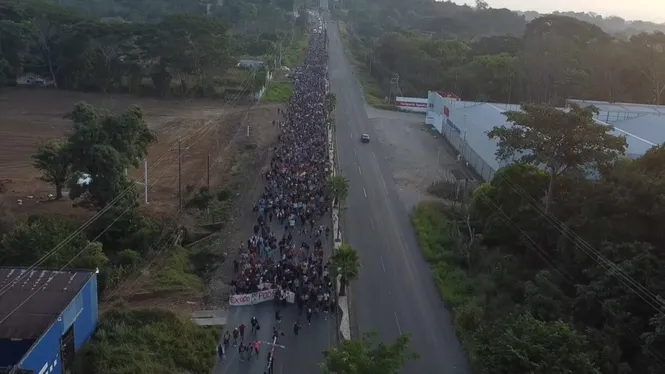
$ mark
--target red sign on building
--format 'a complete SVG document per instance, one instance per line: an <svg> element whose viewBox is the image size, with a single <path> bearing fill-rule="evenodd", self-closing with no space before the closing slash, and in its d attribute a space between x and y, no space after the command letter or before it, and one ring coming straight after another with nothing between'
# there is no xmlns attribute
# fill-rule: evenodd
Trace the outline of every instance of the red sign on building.
<svg viewBox="0 0 665 374"><path fill-rule="evenodd" d="M446 117L449 117L449 108L446 106L444 106L444 108L443 112Z"/></svg>

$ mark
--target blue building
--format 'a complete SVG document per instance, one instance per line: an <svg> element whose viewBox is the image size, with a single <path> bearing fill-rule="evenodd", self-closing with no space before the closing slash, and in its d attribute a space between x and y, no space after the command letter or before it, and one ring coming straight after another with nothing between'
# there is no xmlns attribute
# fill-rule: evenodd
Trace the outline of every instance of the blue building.
<svg viewBox="0 0 665 374"><path fill-rule="evenodd" d="M58 374L65 373L71 366L75 352L90 339L98 323L97 277L96 271L65 271L17 268L0 268L0 374L5 373Z"/></svg>

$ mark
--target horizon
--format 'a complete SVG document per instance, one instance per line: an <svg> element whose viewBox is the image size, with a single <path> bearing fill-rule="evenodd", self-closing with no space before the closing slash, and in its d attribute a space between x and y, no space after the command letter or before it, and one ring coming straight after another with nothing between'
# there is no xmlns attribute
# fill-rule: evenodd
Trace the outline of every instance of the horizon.
<svg viewBox="0 0 665 374"><path fill-rule="evenodd" d="M585 2L581 2L577 0L560 0L554 3L544 0L485 0L491 8L506 8L515 11L527 12L528 11L535 11L540 13L565 12L569 11L576 12L596 13L604 17L613 16L617 16L629 21L645 21L659 23L665 23L665 1L661 0L634 0L628 3L615 0L604 1L602 0L589 0ZM457 4L475 6L475 0L449 0Z"/></svg>

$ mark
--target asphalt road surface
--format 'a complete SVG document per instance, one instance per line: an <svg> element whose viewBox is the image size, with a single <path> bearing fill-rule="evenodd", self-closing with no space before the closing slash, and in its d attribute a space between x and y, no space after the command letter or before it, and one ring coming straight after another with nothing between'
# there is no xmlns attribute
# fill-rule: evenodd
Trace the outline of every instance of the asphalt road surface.
<svg viewBox="0 0 665 374"><path fill-rule="evenodd" d="M330 314L326 320L321 312L318 317L313 317L311 325L307 324L304 312L302 316L298 317L298 307L294 304L290 304L282 310L282 329L285 335L280 338L275 349L274 374L305 373L315 373L320 372L319 364L323 361L322 351L336 344L337 328L334 315ZM231 307L227 320L226 329L231 330L242 323L246 325L245 342L258 340L265 342L272 343L272 332L275 325L275 305L269 301L253 306ZM237 349L232 347L228 351L224 362L218 363L213 370L213 374L263 374L267 367L267 355L271 349L271 345L262 343L258 360L255 356L250 360L241 362ZM256 335L251 333L250 320L255 315L259 321L261 328ZM313 244L314 240L309 238L304 238L295 231L293 236L296 243L303 241ZM296 320L300 321L302 328L297 337L293 333L292 325ZM333 240L324 240L324 248L329 256ZM279 238L284 229L279 224L273 224L271 229L276 230ZM321 224L330 225L330 218L321 221ZM280 251L274 251L276 257Z"/></svg>
<svg viewBox="0 0 665 374"><path fill-rule="evenodd" d="M324 15L329 39L329 71L331 87L337 98L336 121L336 143L339 169L350 182L350 189L342 219L345 241L358 250L361 261L360 277L354 284L351 313L352 325L356 324L361 332L376 330L383 341L392 341L402 333L411 333L412 349L420 355L420 359L404 368L403 373L436 374L470 374L467 358L451 324L451 315L446 309L433 282L429 267L422 257L410 222L409 213L400 201L382 145L374 141L377 137L369 122L360 88L346 59L337 25L330 20L326 11ZM373 141L362 145L360 138L366 132Z"/></svg>

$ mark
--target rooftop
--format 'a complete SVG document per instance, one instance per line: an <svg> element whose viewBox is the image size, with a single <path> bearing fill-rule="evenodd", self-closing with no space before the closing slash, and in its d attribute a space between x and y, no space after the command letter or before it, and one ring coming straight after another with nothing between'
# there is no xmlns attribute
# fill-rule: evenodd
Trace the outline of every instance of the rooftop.
<svg viewBox="0 0 665 374"><path fill-rule="evenodd" d="M583 107L593 105L597 107L600 112L622 112L640 114L658 114L665 115L665 106L657 105L644 104L601 101L574 99L568 99L566 103L574 103Z"/></svg>
<svg viewBox="0 0 665 374"><path fill-rule="evenodd" d="M515 104L494 103L461 101L452 101L451 105L455 110L455 120L462 121L463 127L468 130L462 134L471 148L491 167L496 170L505 165L497 160L495 154L498 145L497 141L487 137L486 133L494 127L503 125L510 126L511 124L507 122L503 112L511 110L520 110L520 106ZM626 150L626 156L633 159L641 156L649 149L655 145L665 143L665 116L648 114L638 116L611 123L596 119L597 123L614 126L613 134L619 136L625 136L628 146Z"/></svg>
<svg viewBox="0 0 665 374"><path fill-rule="evenodd" d="M17 268L0 268L0 321L5 320L0 325L0 339L37 339L53 322L70 303L87 282L93 273L89 271L65 271Z"/></svg>

